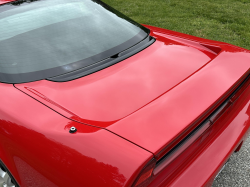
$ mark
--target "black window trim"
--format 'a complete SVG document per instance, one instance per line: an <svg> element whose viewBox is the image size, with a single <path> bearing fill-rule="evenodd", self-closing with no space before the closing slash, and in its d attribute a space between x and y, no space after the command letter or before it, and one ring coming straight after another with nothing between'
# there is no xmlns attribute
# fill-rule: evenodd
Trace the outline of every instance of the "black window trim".
<svg viewBox="0 0 250 187"><path fill-rule="evenodd" d="M91 74L106 68L115 64L132 56L148 47L155 42L155 39L149 35L148 37L139 43L124 51L116 54L112 56L111 57L96 63L86 67L67 73L61 75L48 78L47 79L47 80L55 82L65 82L77 79L84 76Z"/></svg>

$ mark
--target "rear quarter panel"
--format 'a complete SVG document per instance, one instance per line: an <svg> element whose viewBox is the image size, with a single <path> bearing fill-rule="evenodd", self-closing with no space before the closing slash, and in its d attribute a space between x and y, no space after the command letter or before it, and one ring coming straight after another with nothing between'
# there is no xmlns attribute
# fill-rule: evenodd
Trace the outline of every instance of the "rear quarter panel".
<svg viewBox="0 0 250 187"><path fill-rule="evenodd" d="M117 136L105 130L81 124L73 121L62 116L30 97L10 85L0 83L0 157L17 181L23 187L42 187L46 186L51 187L58 186L62 187L71 186L122 186L129 185L135 174L152 156L152 154ZM69 134L69 128L74 125L78 130L75 134Z"/></svg>

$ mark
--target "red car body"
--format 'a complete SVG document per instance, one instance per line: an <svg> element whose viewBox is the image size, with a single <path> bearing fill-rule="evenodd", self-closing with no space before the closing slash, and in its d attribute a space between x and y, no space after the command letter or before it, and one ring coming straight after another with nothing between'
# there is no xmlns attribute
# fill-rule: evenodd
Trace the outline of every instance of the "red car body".
<svg viewBox="0 0 250 187"><path fill-rule="evenodd" d="M153 161L159 161L192 132L205 120L209 118L209 126L196 137L179 155L166 165L152 171L152 182L147 186L174 186L179 187L210 186L218 172L233 152L238 150L248 135L250 123L250 91L249 82L250 54L248 50L225 43L203 39L196 37L150 26L145 26L151 30L150 35L157 39L153 44L135 55L112 66L87 76L68 82L54 82L46 80L17 84L10 84L0 83L0 158L21 187L42 186L108 186L132 186L138 183L138 178L145 167ZM72 134L68 132L73 125L78 130ZM221 105L226 101L226 105ZM0 1L4 3L9 1Z"/></svg>

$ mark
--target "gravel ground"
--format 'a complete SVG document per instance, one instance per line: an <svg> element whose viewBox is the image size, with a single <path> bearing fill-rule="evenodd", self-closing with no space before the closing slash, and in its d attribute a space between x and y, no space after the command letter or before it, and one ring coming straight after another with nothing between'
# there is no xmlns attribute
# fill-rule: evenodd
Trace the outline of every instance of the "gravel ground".
<svg viewBox="0 0 250 187"><path fill-rule="evenodd" d="M230 158L230 159L227 164L219 175L215 180L212 187L250 187L250 136L244 143L241 149L238 153L234 153Z"/></svg>

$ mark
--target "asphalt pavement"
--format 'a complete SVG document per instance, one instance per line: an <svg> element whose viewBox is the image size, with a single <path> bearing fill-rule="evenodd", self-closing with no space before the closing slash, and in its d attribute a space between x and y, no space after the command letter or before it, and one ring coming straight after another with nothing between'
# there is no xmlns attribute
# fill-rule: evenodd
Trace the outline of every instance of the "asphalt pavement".
<svg viewBox="0 0 250 187"><path fill-rule="evenodd" d="M230 158L230 159L224 168L215 180L212 187L250 187L250 137L248 137L248 138L244 143L240 151L236 153L233 154Z"/></svg>

